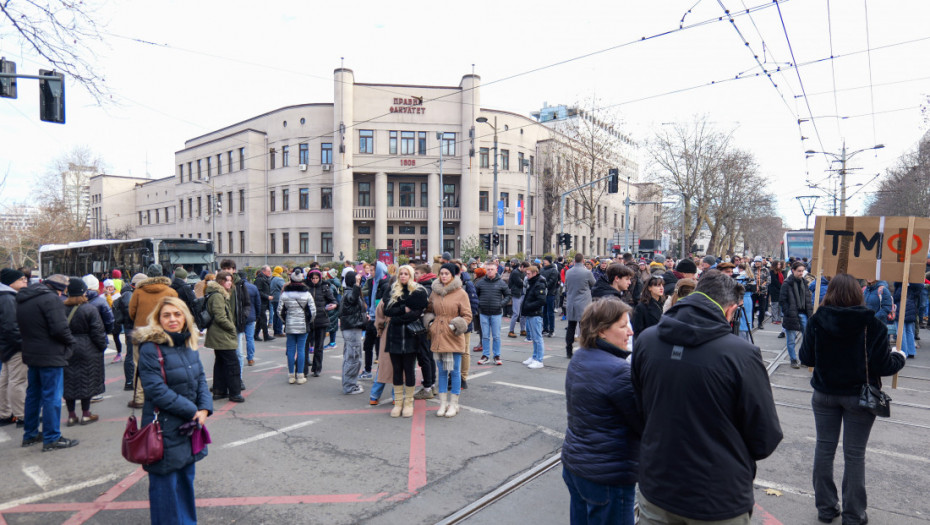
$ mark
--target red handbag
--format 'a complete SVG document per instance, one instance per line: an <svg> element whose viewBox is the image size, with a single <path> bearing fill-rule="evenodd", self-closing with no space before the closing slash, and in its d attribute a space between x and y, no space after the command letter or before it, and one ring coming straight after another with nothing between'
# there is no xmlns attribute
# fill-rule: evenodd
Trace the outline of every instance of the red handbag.
<svg viewBox="0 0 930 525"><path fill-rule="evenodd" d="M152 423L139 430L134 412L129 416L122 440L122 455L128 462L144 465L150 465L163 459L164 451L163 437L161 425L158 419L158 410L155 406L155 418ZM163 379L167 382L164 367L164 359L160 347L156 345ZM137 371L134 384L139 380Z"/></svg>

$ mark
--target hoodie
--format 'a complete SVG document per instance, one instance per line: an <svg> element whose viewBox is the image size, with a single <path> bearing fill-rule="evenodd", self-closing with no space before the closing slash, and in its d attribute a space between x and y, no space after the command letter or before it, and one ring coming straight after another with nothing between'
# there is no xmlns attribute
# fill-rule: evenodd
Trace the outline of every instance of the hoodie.
<svg viewBox="0 0 930 525"><path fill-rule="evenodd" d="M374 279L372 282L372 290L368 297L369 305L368 311L370 319L374 319L379 297L377 297L377 288L383 279L387 274L387 266L380 260L376 262L376 266Z"/></svg>

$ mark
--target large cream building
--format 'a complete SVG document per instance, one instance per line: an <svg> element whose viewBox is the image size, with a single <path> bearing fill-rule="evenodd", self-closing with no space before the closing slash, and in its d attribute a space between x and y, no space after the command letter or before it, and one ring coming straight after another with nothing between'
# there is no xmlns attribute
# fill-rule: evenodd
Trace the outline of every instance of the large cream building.
<svg viewBox="0 0 930 525"><path fill-rule="evenodd" d="M555 238L544 240L540 154L555 132L534 118L480 107L480 76L465 75L457 87L358 83L350 69L337 69L334 74L334 102L295 105L281 108L188 140L175 155L176 174L156 180L106 176L93 177L90 188L93 223L100 233L133 227L136 237L161 236L213 239L218 254L235 257L243 265L311 260L354 259L359 251L369 248L388 249L412 257L433 256L445 251L460 255L462 242L491 232L497 206L493 197L493 126L496 121L498 144L498 198L505 203L504 226L499 226L501 255L528 251L535 255L556 251ZM621 183L621 193L604 196L603 223L595 232L597 253L608 253L624 230L623 205L627 184ZM565 227L587 251L589 230L568 219ZM655 222L651 214L644 218L641 211L630 223L645 238ZM516 226L517 202L526 201L527 226ZM638 178L638 164L631 159L633 182ZM221 209L215 216L209 212L217 203ZM639 185L632 185L633 199Z"/></svg>

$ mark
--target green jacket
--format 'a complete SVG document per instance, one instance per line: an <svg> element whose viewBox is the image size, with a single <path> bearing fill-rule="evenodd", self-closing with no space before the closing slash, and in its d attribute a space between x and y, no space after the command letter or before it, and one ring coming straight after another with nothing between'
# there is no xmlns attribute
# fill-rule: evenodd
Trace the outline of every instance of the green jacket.
<svg viewBox="0 0 930 525"><path fill-rule="evenodd" d="M238 340L233 313L234 309L233 299L224 287L213 281L209 281L206 286L205 295L214 293L207 301L206 308L214 320L207 330L204 346L216 350L229 350L238 348Z"/></svg>

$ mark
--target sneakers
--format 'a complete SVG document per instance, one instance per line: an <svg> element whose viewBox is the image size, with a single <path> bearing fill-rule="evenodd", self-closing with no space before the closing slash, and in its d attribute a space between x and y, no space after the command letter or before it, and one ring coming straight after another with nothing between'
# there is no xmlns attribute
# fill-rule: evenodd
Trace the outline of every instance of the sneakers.
<svg viewBox="0 0 930 525"><path fill-rule="evenodd" d="M781 338L786 338L786 333L784 332L782 332L776 337Z"/></svg>
<svg viewBox="0 0 930 525"><path fill-rule="evenodd" d="M122 355L121 354L117 354L111 362L111 364L114 364L119 363L123 361Z"/></svg>
<svg viewBox="0 0 930 525"><path fill-rule="evenodd" d="M358 379L363 380L370 380L374 379L371 372L363 372L359 374Z"/></svg>
<svg viewBox="0 0 930 525"><path fill-rule="evenodd" d="M544 367L544 365L541 361L533 360L526 366L530 369L539 369Z"/></svg>
<svg viewBox="0 0 930 525"><path fill-rule="evenodd" d="M347 395L355 395L360 394L364 392L364 390L361 386L357 385L355 385L351 390L345 393Z"/></svg>
<svg viewBox="0 0 930 525"><path fill-rule="evenodd" d="M47 443L43 444L43 452L69 448L76 446L80 443L77 439L69 439L61 437L56 441L51 443Z"/></svg>
<svg viewBox="0 0 930 525"><path fill-rule="evenodd" d="M416 400L425 400L432 399L435 397L433 392L431 388L422 388L416 392L413 397Z"/></svg>
<svg viewBox="0 0 930 525"><path fill-rule="evenodd" d="M332 342L327 345L326 344L326 348L334 348L338 345L334 342Z"/></svg>
<svg viewBox="0 0 930 525"><path fill-rule="evenodd" d="M93 396L91 399L91 403L96 403L101 402L104 398L105 397L101 394L102 395Z"/></svg>
<svg viewBox="0 0 930 525"><path fill-rule="evenodd" d="M22 447L28 447L35 444L43 442L43 436L42 432L38 432L36 436L32 438L22 440Z"/></svg>
<svg viewBox="0 0 930 525"><path fill-rule="evenodd" d="M495 356L494 359L494 364L497 366L502 366L502 364L503 364L501 359L500 356Z"/></svg>
<svg viewBox="0 0 930 525"><path fill-rule="evenodd" d="M478 345L472 348L473 353L474 352L481 352L483 351L483 347L480 345Z"/></svg>
<svg viewBox="0 0 930 525"><path fill-rule="evenodd" d="M522 362L523 365L528 365L534 361L534 359L531 355L530 357Z"/></svg>
<svg viewBox="0 0 930 525"><path fill-rule="evenodd" d="M301 385L306 383L307 381L305 374L299 373L297 374L296 375L296 384Z"/></svg>
<svg viewBox="0 0 930 525"><path fill-rule="evenodd" d="M296 374L292 373L289 373L288 376L288 384L295 384L296 382Z"/></svg>
<svg viewBox="0 0 930 525"><path fill-rule="evenodd" d="M513 332L512 331L508 333L508 337L511 338L515 338L518 336Z"/></svg>
<svg viewBox="0 0 930 525"><path fill-rule="evenodd" d="M527 337L522 341L524 342L531 343L533 342L531 338Z"/></svg>
<svg viewBox="0 0 930 525"><path fill-rule="evenodd" d="M488 356L483 355L478 359L477 364L478 365L484 365L488 363L490 361L490 357Z"/></svg>
<svg viewBox="0 0 930 525"><path fill-rule="evenodd" d="M796 369L801 369L799 361L796 359L792 359L791 358L790 363L791 368Z"/></svg>
<svg viewBox="0 0 930 525"><path fill-rule="evenodd" d="M245 402L245 398L243 396L239 395L234 395L236 396L231 396L227 399L231 402L236 403L243 403Z"/></svg>

